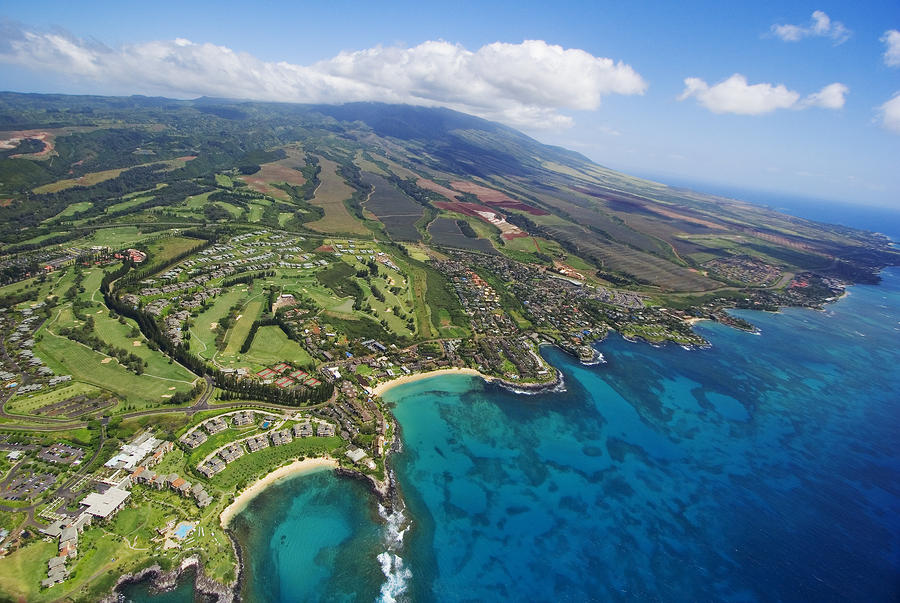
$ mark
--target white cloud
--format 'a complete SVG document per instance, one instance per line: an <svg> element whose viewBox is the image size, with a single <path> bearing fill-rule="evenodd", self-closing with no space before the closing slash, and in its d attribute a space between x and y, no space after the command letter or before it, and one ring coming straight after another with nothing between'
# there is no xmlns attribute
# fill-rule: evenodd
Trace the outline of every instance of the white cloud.
<svg viewBox="0 0 900 603"><path fill-rule="evenodd" d="M892 67L900 67L900 31L896 30L889 30L880 38L886 47L883 58L886 65Z"/></svg>
<svg viewBox="0 0 900 603"><path fill-rule="evenodd" d="M886 129L896 133L900 135L900 91L889 100L879 107L882 122L882 126Z"/></svg>
<svg viewBox="0 0 900 603"><path fill-rule="evenodd" d="M648 85L631 66L577 49L566 49L537 39L515 44L496 42L473 51L445 41L428 41L410 48L380 46L346 53L309 65L263 61L249 54L223 46L180 39L132 44L111 48L56 33L39 33L11 27L7 21L0 44L0 60L35 70L55 72L120 90L185 97L204 95L257 100L322 103L377 101L448 107L521 127L558 127L571 125L572 119L560 111L598 109L604 96L611 94L642 94Z"/></svg>
<svg viewBox="0 0 900 603"><path fill-rule="evenodd" d="M807 37L826 37L832 39L837 46L848 40L852 32L839 21L832 21L824 11L817 10L812 13L811 20L807 25L777 24L772 25L770 29L771 33L786 42L795 42Z"/></svg>
<svg viewBox="0 0 900 603"><path fill-rule="evenodd" d="M684 100L690 97L696 97L699 103L714 113L731 113L747 115L758 115L768 113L780 108L791 108L801 96L796 92L789 90L783 85L774 86L767 83L748 85L746 78L740 74L734 74L729 78L711 87L701 78L685 78L685 91L677 99Z"/></svg>
<svg viewBox="0 0 900 603"><path fill-rule="evenodd" d="M798 106L798 108L803 108L811 106L829 109L839 109L843 107L845 103L845 95L849 92L849 88L843 84L839 83L833 83L824 87L818 92L808 95Z"/></svg>
<svg viewBox="0 0 900 603"><path fill-rule="evenodd" d="M773 112L778 109L817 107L832 109L842 108L849 89L841 83L833 83L801 100L801 95L797 92L786 88L783 84L775 85L768 83L748 84L746 77L736 73L727 79L711 86L701 79L692 77L684 79L685 89L676 99L680 101L693 97L703 106L714 113L730 113L744 115L760 115Z"/></svg>

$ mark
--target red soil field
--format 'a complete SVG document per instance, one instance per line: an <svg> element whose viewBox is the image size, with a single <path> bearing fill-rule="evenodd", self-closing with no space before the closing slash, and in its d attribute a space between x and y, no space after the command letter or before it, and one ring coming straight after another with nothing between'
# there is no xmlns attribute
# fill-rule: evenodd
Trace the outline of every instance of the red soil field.
<svg viewBox="0 0 900 603"><path fill-rule="evenodd" d="M513 199L508 196L503 192L492 189L471 182L461 181L453 181L450 186L459 191L474 194L480 201L499 207L526 212L533 215L548 215L549 212L539 209Z"/></svg>
<svg viewBox="0 0 900 603"><path fill-rule="evenodd" d="M439 194L450 200L458 199L458 192L445 187L432 181L421 178L417 180L417 185L422 188L426 189Z"/></svg>

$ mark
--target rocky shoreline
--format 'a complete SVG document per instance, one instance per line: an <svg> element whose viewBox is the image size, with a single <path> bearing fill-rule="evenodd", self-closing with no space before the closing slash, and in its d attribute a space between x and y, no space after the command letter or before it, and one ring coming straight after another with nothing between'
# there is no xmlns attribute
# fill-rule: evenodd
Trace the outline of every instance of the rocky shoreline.
<svg viewBox="0 0 900 603"><path fill-rule="evenodd" d="M173 590L184 574L191 569L195 570L194 588L196 592L209 597L213 597L216 603L233 603L240 600L240 592L243 579L243 566L242 551L231 529L225 529L234 551L237 562L236 572L238 576L232 585L224 585L206 575L201 560L196 556L192 556L182 561L178 567L166 572L157 564L136 572L121 575L110 593L100 603L120 603L124 600L121 589L127 585L148 582L155 591L162 592ZM378 480L373 476L352 468L338 467L332 470L339 477L363 481L389 516L395 508L404 506L392 471L388 467L386 480ZM555 375L552 381L544 383L516 383L495 377L486 377L485 381L519 394L531 395L566 390L562 372L554 367ZM386 455L398 452L402 447L399 425L395 424L396 436Z"/></svg>
<svg viewBox="0 0 900 603"><path fill-rule="evenodd" d="M122 575L117 581L110 594L103 598L100 603L121 603L124 599L121 590L125 586L149 581L151 588L159 592L173 590L184 573L191 569L195 570L194 588L196 592L209 597L215 597L216 603L232 603L238 600L237 594L240 587L241 565L240 556L238 556L238 577L233 585L224 585L207 576L200 560L197 556L192 556L183 560L178 567L169 571L165 571L157 564L148 567L136 572ZM230 537L236 553L240 554L233 538Z"/></svg>

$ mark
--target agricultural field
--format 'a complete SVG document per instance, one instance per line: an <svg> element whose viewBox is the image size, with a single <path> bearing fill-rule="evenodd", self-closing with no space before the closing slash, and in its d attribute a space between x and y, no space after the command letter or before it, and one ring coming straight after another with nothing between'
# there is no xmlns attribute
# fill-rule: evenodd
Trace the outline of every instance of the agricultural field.
<svg viewBox="0 0 900 603"><path fill-rule="evenodd" d="M421 235L415 226L424 214L424 208L399 190L383 177L367 172L363 172L362 181L373 188L371 195L364 205L365 209L375 215L384 226L387 233L393 239L403 241L420 241Z"/></svg>
<svg viewBox="0 0 900 603"><path fill-rule="evenodd" d="M464 249L469 249L483 253L494 254L498 253L490 241L482 238L474 238L465 235L456 220L449 218L439 217L432 222L428 227L428 231L432 238L432 242L436 245Z"/></svg>
<svg viewBox="0 0 900 603"><path fill-rule="evenodd" d="M344 233L365 235L371 233L346 208L344 201L350 199L354 191L337 172L337 163L319 156L319 161L322 168L319 177L321 181L311 202L325 210L325 215L322 219L305 224L311 229L325 233Z"/></svg>
<svg viewBox="0 0 900 603"><path fill-rule="evenodd" d="M239 177L248 185L251 190L282 200L288 200L290 195L272 184L287 183L296 186L301 186L307 182L300 170L305 164L305 159L303 153L296 149L286 149L287 158L262 164L259 171L254 174Z"/></svg>

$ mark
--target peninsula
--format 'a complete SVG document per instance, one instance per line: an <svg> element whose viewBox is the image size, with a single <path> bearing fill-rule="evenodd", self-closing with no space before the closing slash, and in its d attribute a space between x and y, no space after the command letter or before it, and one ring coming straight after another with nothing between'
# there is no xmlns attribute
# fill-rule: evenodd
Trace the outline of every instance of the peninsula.
<svg viewBox="0 0 900 603"><path fill-rule="evenodd" d="M786 216L749 203L677 189L614 172L569 151L543 145L508 127L444 109L372 104L286 106L212 99L181 101L140 98L70 97L1 93L8 128L0 137L0 599L96 601L111 593L123 576L167 575L196 564L204 584L224 600L235 595L242 564L227 529L232 518L267 485L303 471L328 470L367 480L386 503L392 499L390 456L399 432L382 394L395 385L438 374L472 375L518 392L558 387L561 375L541 356L541 345L555 345L588 364L603 361L596 344L613 331L633 340L691 348L708 344L691 326L703 318L751 331L755 326L727 312L733 308L823 307L855 283L875 283L881 268L900 263L900 255L883 235Z"/></svg>

